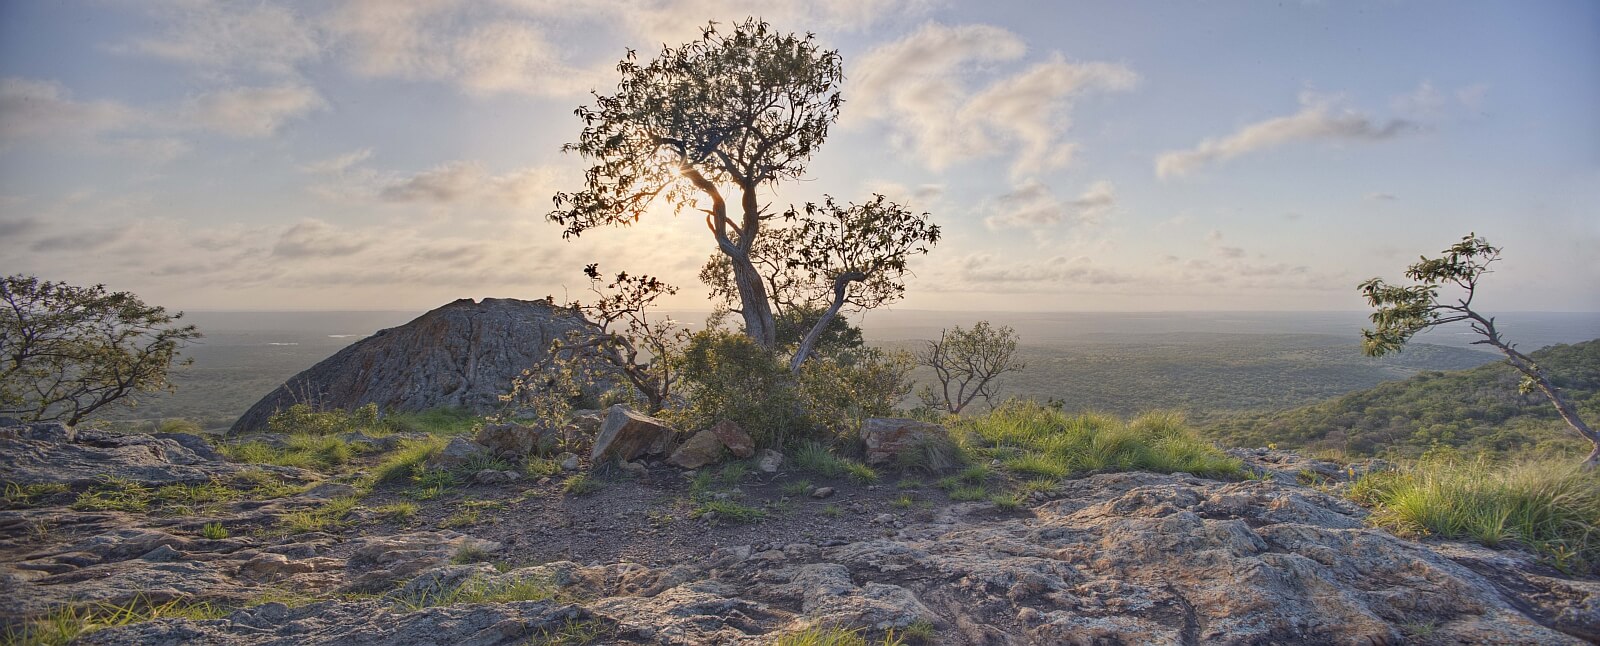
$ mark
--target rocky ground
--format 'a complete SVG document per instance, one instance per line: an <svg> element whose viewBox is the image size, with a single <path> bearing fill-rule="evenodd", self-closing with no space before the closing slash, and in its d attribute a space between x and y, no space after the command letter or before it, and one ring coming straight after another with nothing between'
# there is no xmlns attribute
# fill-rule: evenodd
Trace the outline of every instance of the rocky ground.
<svg viewBox="0 0 1600 646"><path fill-rule="evenodd" d="M1600 580L1562 575L1525 554L1448 542L1406 540L1365 525L1366 511L1328 491L1347 471L1283 452L1239 452L1266 479L1224 483L1181 474L1107 473L1073 480L1011 503L953 500L926 475L885 474L877 483L817 476L789 466L769 475L743 461L686 472L647 458L643 470L522 472L437 486L411 482L360 490L358 476L382 457L379 450L336 472L230 463L194 436L122 436L37 426L0 429L0 478L10 483L0 521L0 618L17 642L28 622L78 607L83 615L114 607L162 609L77 638L85 644L500 644L546 643L763 644L814 625L863 629L862 636L896 635L934 644L1460 643L1559 644L1600 640Z"/></svg>

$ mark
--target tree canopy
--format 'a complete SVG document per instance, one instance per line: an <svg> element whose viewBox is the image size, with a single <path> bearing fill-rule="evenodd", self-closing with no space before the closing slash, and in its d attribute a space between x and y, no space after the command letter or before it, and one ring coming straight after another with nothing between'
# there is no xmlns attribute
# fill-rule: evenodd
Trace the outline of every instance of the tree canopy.
<svg viewBox="0 0 1600 646"><path fill-rule="evenodd" d="M746 334L769 349L775 343L775 325L765 286L750 257L765 222L775 216L761 204L757 193L763 186L804 175L807 163L837 118L842 100L838 88L843 72L837 51L821 49L813 35L779 34L767 23L751 17L724 34L712 22L698 40L679 47L666 47L650 62L642 65L632 49L617 67L622 77L614 94L594 93L594 105L575 110L585 125L577 141L563 147L590 160L583 191L556 194L548 219L565 227L564 236L576 236L593 227L633 224L659 199L680 213L686 207L704 212L718 250L728 258L740 298ZM737 193L738 214L730 213L725 187Z"/></svg>
<svg viewBox="0 0 1600 646"><path fill-rule="evenodd" d="M1405 276L1418 283L1407 286L1388 284L1380 278L1372 278L1357 286L1374 310L1370 318L1376 327L1363 330L1363 351L1372 357L1400 351L1415 334L1440 325L1465 321L1480 338L1472 343L1492 347L1506 357L1506 362L1523 375L1521 390L1527 392L1537 391L1546 396L1572 430L1591 442L1594 448L1584 462L1585 469L1600 465L1600 435L1589 428L1542 367L1503 338L1496 327L1494 318L1486 316L1475 309L1473 303L1481 277L1491 272L1490 265L1499 260L1501 251L1472 232L1434 258L1423 257L1406 269ZM1452 288L1455 294L1441 297L1441 289Z"/></svg>
<svg viewBox="0 0 1600 646"><path fill-rule="evenodd" d="M201 336L193 326L174 325L183 313L169 314L164 308L147 305L130 292L108 292L104 286L78 287L62 282L42 281L33 276L13 275L0 280L0 397L0 413L34 421L59 420L75 425L87 416L114 404L131 405L135 394L169 390L168 373L183 345Z"/></svg>

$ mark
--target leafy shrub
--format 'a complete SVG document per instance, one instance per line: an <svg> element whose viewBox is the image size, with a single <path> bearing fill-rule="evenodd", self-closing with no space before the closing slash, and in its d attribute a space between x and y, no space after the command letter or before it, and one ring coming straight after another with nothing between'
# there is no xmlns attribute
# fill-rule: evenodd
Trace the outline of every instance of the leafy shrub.
<svg viewBox="0 0 1600 646"><path fill-rule="evenodd" d="M723 420L732 420L748 431L759 446L783 445L789 439L809 436L812 432L811 422L804 413L797 386L787 368L777 357L744 335L708 329L692 336L684 353L682 378L689 395L687 404L667 415L686 428L703 428Z"/></svg>
<svg viewBox="0 0 1600 646"><path fill-rule="evenodd" d="M886 352L876 348L864 347L825 354L803 364L798 381L801 404L812 422L828 432L832 437L851 437L857 434L863 420L872 417L894 416L896 405L911 391L912 383L907 379L914 366L911 356L904 352Z"/></svg>

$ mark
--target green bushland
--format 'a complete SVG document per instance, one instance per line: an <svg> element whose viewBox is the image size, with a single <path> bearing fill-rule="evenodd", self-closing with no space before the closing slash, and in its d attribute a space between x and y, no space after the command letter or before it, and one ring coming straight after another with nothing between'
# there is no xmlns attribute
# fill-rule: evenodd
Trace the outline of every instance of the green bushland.
<svg viewBox="0 0 1600 646"><path fill-rule="evenodd" d="M952 431L970 452L1000 459L1007 469L1023 476L1053 478L1104 471L1144 470L1162 473L1184 472L1207 477L1241 477L1243 465L1200 438L1174 413L1147 413L1128 423L1110 416L1089 413L1072 415L1036 402L1012 399L986 415L951 419Z"/></svg>
<svg viewBox="0 0 1600 646"><path fill-rule="evenodd" d="M1404 536L1434 535L1446 538L1470 540L1492 547L1519 546L1533 551L1564 570L1593 572L1600 567L1600 478L1582 471L1571 459L1526 459L1500 463L1486 458L1466 459L1453 452L1443 451L1403 465L1392 471L1373 472L1355 481L1349 493L1351 498L1374 509L1370 521Z"/></svg>
<svg viewBox="0 0 1600 646"><path fill-rule="evenodd" d="M1562 457L1578 460L1590 450L1589 444L1571 431L1542 394L1519 392L1522 375L1501 361L1470 369L1447 372L1429 371L1312 405L1285 411L1242 414L1207 426L1203 433L1217 441L1238 446L1264 446L1269 443L1308 451L1333 450L1356 457L1377 455L1394 458L1416 458L1437 446L1506 457ZM1530 353L1586 421L1600 419L1600 343L1600 339L1578 343L1554 345Z"/></svg>

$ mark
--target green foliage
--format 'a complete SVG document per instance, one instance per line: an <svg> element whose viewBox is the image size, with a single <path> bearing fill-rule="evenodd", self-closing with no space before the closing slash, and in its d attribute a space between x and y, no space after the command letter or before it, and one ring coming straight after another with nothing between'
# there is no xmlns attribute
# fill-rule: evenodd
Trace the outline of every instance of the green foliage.
<svg viewBox="0 0 1600 646"><path fill-rule="evenodd" d="M425 433L437 436L447 436L460 435L474 432L481 420L468 410L450 407L441 407L415 413L391 413L383 419L384 426L396 432Z"/></svg>
<svg viewBox="0 0 1600 646"><path fill-rule="evenodd" d="M481 510L470 508L461 510L448 517L440 523L440 528L457 528L470 526L478 524L481 520Z"/></svg>
<svg viewBox="0 0 1600 646"><path fill-rule="evenodd" d="M1160 413L1145 414L1129 424L1108 416L1088 414L1074 416L1035 402L1012 400L986 415L960 419L956 423L957 432L969 434L973 442L998 449L1020 451L1003 462L1023 475L1057 478L1068 474L1109 470L1145 470L1165 473L1185 472L1208 477L1237 477L1243 472L1241 463L1201 440L1176 415Z"/></svg>
<svg viewBox="0 0 1600 646"><path fill-rule="evenodd" d="M866 418L895 416L896 406L913 388L908 376L914 365L909 353L884 351L876 348L864 347L854 349L819 353L817 357L801 366L798 376L798 391L801 404L811 423L826 430L831 437L850 437L855 435Z"/></svg>
<svg viewBox="0 0 1600 646"><path fill-rule="evenodd" d="M1363 349L1369 356L1379 356L1400 351L1415 334L1440 324L1456 321L1475 320L1474 329L1480 329L1470 306L1478 280L1499 257L1500 251L1472 233L1437 258L1424 258L1408 267L1405 276L1420 283L1410 286L1391 285L1376 277L1361 283L1358 288L1375 311L1371 316L1375 328L1363 331ZM1441 301L1438 293L1443 286L1458 287L1466 292L1458 302Z"/></svg>
<svg viewBox="0 0 1600 646"><path fill-rule="evenodd" d="M287 409L276 412L267 419L267 431L288 435L327 435L377 426L379 413L376 404L368 404L353 411L339 410L318 411L306 404L295 404Z"/></svg>
<svg viewBox="0 0 1600 646"><path fill-rule="evenodd" d="M905 632L897 635L895 629L889 629L882 640L869 640L863 633L863 629L859 628L848 629L835 626L814 626L803 630L782 635L773 642L774 646L903 646L909 637ZM930 639L933 635L932 625L922 621L920 625L915 623L904 630L912 631L915 626L916 639L923 640Z"/></svg>
<svg viewBox="0 0 1600 646"><path fill-rule="evenodd" d="M374 509L375 512L397 522L409 522L415 520L419 513L419 507L415 503L403 501L380 506Z"/></svg>
<svg viewBox="0 0 1600 646"><path fill-rule="evenodd" d="M18 274L0 279L0 358L0 414L30 421L59 420L74 426L86 417L113 406L133 406L139 394L171 390L168 373L184 346L202 335L192 326L174 325L183 313L168 314L164 308L147 305L130 292L108 292L103 285L79 287Z"/></svg>
<svg viewBox="0 0 1600 646"><path fill-rule="evenodd" d="M566 479L562 485L563 491L568 494L580 496L595 492L604 488L605 484L604 482L587 474L576 474Z"/></svg>
<svg viewBox="0 0 1600 646"><path fill-rule="evenodd" d="M1018 493L1000 493L994 494L989 497L990 502L995 505L997 509L1004 511L1012 511L1021 507L1023 503L1023 499Z"/></svg>
<svg viewBox="0 0 1600 646"><path fill-rule="evenodd" d="M190 420L184 419L165 419L157 426L156 431L160 433L180 433L196 435L203 435L204 431L200 424Z"/></svg>
<svg viewBox="0 0 1600 646"><path fill-rule="evenodd" d="M453 588L445 590L429 590L398 600L400 607L407 611L415 611L430 607L464 604L507 603L558 599L560 590L553 580L544 576L526 576L518 578L495 580L479 577L472 578Z"/></svg>
<svg viewBox="0 0 1600 646"><path fill-rule="evenodd" d="M915 355L915 362L932 370L938 386L925 386L918 394L924 406L957 415L980 396L992 406L999 386L999 379L1004 373L1022 371L1027 364L1016 357L1017 341L1014 329L1008 326L993 328L988 321L978 321L969 331L958 326L951 330L943 330L938 341L928 341Z"/></svg>
<svg viewBox="0 0 1600 646"><path fill-rule="evenodd" d="M844 475L847 470L847 464L843 459L836 456L828 449L827 445L817 442L807 442L800 445L794 452L792 459L794 465L797 469L813 473L823 477L834 478Z"/></svg>
<svg viewBox="0 0 1600 646"><path fill-rule="evenodd" d="M1472 540L1491 547L1521 546L1544 556L1555 565L1569 571L1593 572L1600 567L1600 481L1569 461L1533 460L1499 463L1482 459L1464 460L1443 452L1391 471L1374 472L1356 481L1349 492L1352 499L1375 508L1370 521L1405 535L1432 534L1447 538Z"/></svg>
<svg viewBox="0 0 1600 646"><path fill-rule="evenodd" d="M861 463L849 460L842 460L845 471L853 481L863 484L869 484L877 482L880 477L877 471L871 467Z"/></svg>
<svg viewBox="0 0 1600 646"><path fill-rule="evenodd" d="M366 480L372 484L380 484L408 480L421 471L426 460L445 445L446 441L443 437L430 437L426 439L403 440L398 448L386 455L382 461L372 468Z"/></svg>
<svg viewBox="0 0 1600 646"><path fill-rule="evenodd" d="M948 491L948 495L952 500L961 501L972 501L983 500L989 496L987 488L982 485L973 485L971 486L958 486Z"/></svg>
<svg viewBox="0 0 1600 646"><path fill-rule="evenodd" d="M812 490L813 486L809 480L799 480L783 484L780 489L785 495L798 497L806 495Z"/></svg>
<svg viewBox="0 0 1600 646"><path fill-rule="evenodd" d="M1438 445L1497 456L1580 457L1587 444L1573 435L1548 402L1537 395L1520 394L1516 387L1522 376L1505 363L1494 363L1467 370L1448 372L1427 371L1405 380L1390 382L1321 403L1285 411L1242 414L1220 420L1204 430L1206 436L1238 446L1263 446L1270 442L1301 450L1337 450L1353 456L1417 457ZM1569 345L1555 345L1530 353L1532 358L1551 373L1566 398L1589 419L1600 414L1600 339Z"/></svg>
<svg viewBox="0 0 1600 646"><path fill-rule="evenodd" d="M279 517L280 528L287 536L313 532L321 532L339 528L347 525L346 516L359 504L356 497L341 497L329 500L314 507L290 512Z"/></svg>
<svg viewBox="0 0 1600 646"><path fill-rule="evenodd" d="M809 436L812 426L802 411L802 402L791 374L772 353L747 337L716 330L706 330L692 336L685 350L682 376L688 391L689 403L685 408L669 413L684 428L704 428L723 420L733 421L749 431L758 446L778 446L788 439Z"/></svg>

